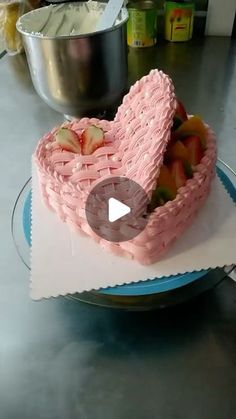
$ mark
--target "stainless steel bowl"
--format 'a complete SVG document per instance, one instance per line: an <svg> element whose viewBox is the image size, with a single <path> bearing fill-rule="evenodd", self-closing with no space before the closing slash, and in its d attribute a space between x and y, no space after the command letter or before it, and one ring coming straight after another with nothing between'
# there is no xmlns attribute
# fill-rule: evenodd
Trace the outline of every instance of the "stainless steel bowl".
<svg viewBox="0 0 236 419"><path fill-rule="evenodd" d="M24 17L30 13L41 13L39 9L22 16L17 23L17 29L22 35L28 63L34 87L41 98L53 109L64 114L77 117L95 115L105 110L111 109L120 102L126 89L127 79L126 23L128 16L126 9L122 9L122 18L120 22L108 30L84 35L56 37L42 37L36 34L30 34L24 30ZM101 3L100 7L104 8L105 4Z"/></svg>

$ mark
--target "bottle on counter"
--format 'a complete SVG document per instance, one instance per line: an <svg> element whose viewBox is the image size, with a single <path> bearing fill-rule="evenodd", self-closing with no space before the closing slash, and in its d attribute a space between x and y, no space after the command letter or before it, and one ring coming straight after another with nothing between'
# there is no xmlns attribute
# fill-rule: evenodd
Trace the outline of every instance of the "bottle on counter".
<svg viewBox="0 0 236 419"><path fill-rule="evenodd" d="M129 14L129 19L127 25L127 42L129 46L138 48L143 47L149 47L155 45L157 41L157 6L155 1L149 0L142 0L140 1L134 1L128 3L127 7Z"/></svg>
<svg viewBox="0 0 236 419"><path fill-rule="evenodd" d="M164 6L165 10L165 39L169 41L178 42L182 42L190 40L192 38L194 17L194 13L195 7L193 2L187 0L185 1L166 1Z"/></svg>

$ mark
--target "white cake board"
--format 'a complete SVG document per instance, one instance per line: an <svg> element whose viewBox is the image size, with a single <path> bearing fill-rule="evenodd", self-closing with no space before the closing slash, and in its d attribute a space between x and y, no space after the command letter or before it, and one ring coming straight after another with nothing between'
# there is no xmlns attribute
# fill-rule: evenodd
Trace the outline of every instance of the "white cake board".
<svg viewBox="0 0 236 419"><path fill-rule="evenodd" d="M204 207L200 211L193 224L175 243L164 259L157 263L147 266L143 266L132 260L116 256L104 250L90 238L82 236L70 231L67 225L59 220L56 214L48 210L42 202L36 170L33 166L32 181L32 244L31 267L31 297L35 300L86 291L145 280L211 268L221 267L236 263L236 213L234 204L218 178L214 180L211 192Z"/></svg>

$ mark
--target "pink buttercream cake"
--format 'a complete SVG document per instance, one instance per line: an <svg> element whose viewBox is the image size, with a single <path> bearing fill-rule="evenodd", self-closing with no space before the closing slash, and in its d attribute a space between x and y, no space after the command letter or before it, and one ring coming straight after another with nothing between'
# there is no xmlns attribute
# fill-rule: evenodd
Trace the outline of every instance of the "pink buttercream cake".
<svg viewBox="0 0 236 419"><path fill-rule="evenodd" d="M165 152L171 137L171 130L177 105L173 84L169 77L160 71L152 70L149 75L145 76L131 87L130 91L124 98L113 122L85 118L64 123L63 127L69 128L74 131L80 136L84 129L92 124L102 128L105 133L105 144L89 155L83 155L63 150L54 140L54 135L58 131L58 127L43 137L38 144L35 155L43 201L51 209L57 213L61 220L80 233L84 233L90 236L102 247L118 255L132 258L143 264L150 264L159 260L172 244L193 221L197 212L207 198L215 171L216 149L214 132L206 124L206 147L200 163L195 168L193 177L187 180L186 184L178 189L177 196L162 206L158 207L150 214L147 225L144 231L131 240L117 243L106 241L93 232L87 222L85 212L85 204L89 193L94 186L101 181L116 176L125 176L137 182L147 193L150 198L155 188L159 172L163 162Z"/></svg>

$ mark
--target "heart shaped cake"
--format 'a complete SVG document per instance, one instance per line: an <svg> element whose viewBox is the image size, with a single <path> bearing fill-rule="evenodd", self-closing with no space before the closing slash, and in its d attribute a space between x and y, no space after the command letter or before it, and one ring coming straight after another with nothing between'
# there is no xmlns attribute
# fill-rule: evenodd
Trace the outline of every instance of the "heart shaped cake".
<svg viewBox="0 0 236 419"><path fill-rule="evenodd" d="M159 260L172 244L193 221L196 214L208 196L215 171L216 151L216 144L214 132L196 116L188 117L183 106L176 98L173 84L169 77L160 71L152 70L149 74L134 84L124 99L116 114L114 121L109 121L85 118L65 123L44 136L38 144L35 155L43 201L49 208L57 213L61 220L77 231L90 236L100 245L118 255L132 258L143 264L150 264ZM114 176L125 177L134 181L141 186L150 199L146 209L148 221L144 230L133 239L114 243L102 238L92 230L87 221L85 211L86 201L92 188L103 180L109 181L114 189Z"/></svg>

